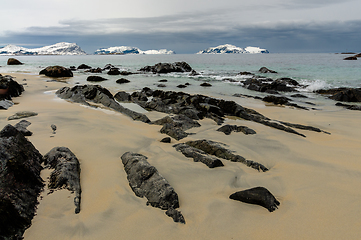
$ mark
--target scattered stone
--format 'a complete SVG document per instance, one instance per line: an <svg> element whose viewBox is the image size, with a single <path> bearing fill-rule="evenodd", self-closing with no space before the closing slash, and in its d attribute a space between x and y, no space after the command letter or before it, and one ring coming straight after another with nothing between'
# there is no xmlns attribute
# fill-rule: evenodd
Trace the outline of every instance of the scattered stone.
<svg viewBox="0 0 361 240"><path fill-rule="evenodd" d="M100 76L88 76L87 79L87 81L92 82L100 82L102 81L109 80Z"/></svg>
<svg viewBox="0 0 361 240"><path fill-rule="evenodd" d="M272 103L277 104L283 105L289 102L292 99L290 99L286 97L281 97L270 95L267 96L262 99L263 101Z"/></svg>
<svg viewBox="0 0 361 240"><path fill-rule="evenodd" d="M241 72L237 74L239 75L255 75L253 73L244 71L245 72Z"/></svg>
<svg viewBox="0 0 361 240"><path fill-rule="evenodd" d="M198 127L202 126L199 123L184 115L177 115L172 117L168 116L153 122L151 123L158 125L163 125L163 128L159 131L162 133L166 134L175 139L178 140L182 139L186 137L191 134L184 132L194 127Z"/></svg>
<svg viewBox="0 0 361 240"><path fill-rule="evenodd" d="M56 93L57 96L63 99L67 99L77 103L83 104L87 106L95 106L88 102L92 102L98 104L102 104L103 106L124 114L130 117L134 120L149 123L150 121L146 115L136 112L122 106L116 102L113 96L107 89L102 87L98 85L77 85L71 88L67 87L60 88Z"/></svg>
<svg viewBox="0 0 361 240"><path fill-rule="evenodd" d="M339 106L340 106L350 110L357 110L361 111L361 106L359 105L354 105L344 104L339 102L334 105Z"/></svg>
<svg viewBox="0 0 361 240"><path fill-rule="evenodd" d="M109 75L120 75L120 72L118 68L112 68L106 73Z"/></svg>
<svg viewBox="0 0 361 240"><path fill-rule="evenodd" d="M171 138L169 137L165 137L167 138L163 138L160 142L165 143L171 143Z"/></svg>
<svg viewBox="0 0 361 240"><path fill-rule="evenodd" d="M51 124L51 129L53 130L53 134L56 134L57 126L53 124Z"/></svg>
<svg viewBox="0 0 361 240"><path fill-rule="evenodd" d="M128 92L122 91L120 92L119 92L114 95L114 99L120 102L130 102L130 94L126 93Z"/></svg>
<svg viewBox="0 0 361 240"><path fill-rule="evenodd" d="M269 69L265 67L261 67L259 70L259 72L264 73L278 73L276 71L272 70Z"/></svg>
<svg viewBox="0 0 361 240"><path fill-rule="evenodd" d="M205 82L201 84L200 85L200 86L205 87L211 87L212 85L206 82Z"/></svg>
<svg viewBox="0 0 361 240"><path fill-rule="evenodd" d="M21 111L23 112L18 112L13 115L7 118L9 119L6 120L14 120L23 118L27 118L32 116L36 116L39 114L34 112L28 111Z"/></svg>
<svg viewBox="0 0 361 240"><path fill-rule="evenodd" d="M157 87L162 88L166 87L166 85L164 84L158 84Z"/></svg>
<svg viewBox="0 0 361 240"><path fill-rule="evenodd" d="M32 124L29 121L25 120L21 120L20 122L13 126L15 127L15 128L25 136L31 136L33 133L26 128Z"/></svg>
<svg viewBox="0 0 361 240"><path fill-rule="evenodd" d="M253 130L245 126L229 125L225 125L220 128L216 130L225 133L226 135L230 135L232 131L233 132L242 132L247 135L250 134L255 134L257 133Z"/></svg>
<svg viewBox="0 0 361 240"><path fill-rule="evenodd" d="M103 69L104 70L108 70L113 68L117 68L111 64L106 64Z"/></svg>
<svg viewBox="0 0 361 240"><path fill-rule="evenodd" d="M191 84L187 82L188 83L183 84L187 86L188 86L192 85Z"/></svg>
<svg viewBox="0 0 361 240"><path fill-rule="evenodd" d="M186 88L188 86L181 84L176 87L180 88Z"/></svg>
<svg viewBox="0 0 361 240"><path fill-rule="evenodd" d="M38 201L37 199L44 186L43 181L40 176L42 156L36 148L14 127L9 124L0 131L0 180L0 239L23 239L23 235L26 229L30 227L37 208Z"/></svg>
<svg viewBox="0 0 361 240"><path fill-rule="evenodd" d="M190 76L197 76L201 74L198 73L194 70L193 69L189 75Z"/></svg>
<svg viewBox="0 0 361 240"><path fill-rule="evenodd" d="M168 80L164 79L160 80L158 81L160 82L168 82Z"/></svg>
<svg viewBox="0 0 361 240"><path fill-rule="evenodd" d="M77 71L77 68L75 66L71 66L68 68L72 71Z"/></svg>
<svg viewBox="0 0 361 240"><path fill-rule="evenodd" d="M130 81L124 78L122 78L117 80L116 79L116 83L120 84L129 83Z"/></svg>
<svg viewBox="0 0 361 240"><path fill-rule="evenodd" d="M289 97L298 98L309 98L307 96L300 94L294 94Z"/></svg>
<svg viewBox="0 0 361 240"><path fill-rule="evenodd" d="M357 60L357 57L355 56L349 56L351 57L347 57L342 60Z"/></svg>
<svg viewBox="0 0 361 240"><path fill-rule="evenodd" d="M102 69L98 67L99 68L93 68L85 71L85 72L96 73L102 73Z"/></svg>
<svg viewBox="0 0 361 240"><path fill-rule="evenodd" d="M121 70L120 75L126 76L134 74L136 74L131 72L126 71L122 71Z"/></svg>
<svg viewBox="0 0 361 240"><path fill-rule="evenodd" d="M23 63L18 60L14 58L9 58L7 62L7 65L23 65Z"/></svg>
<svg viewBox="0 0 361 240"><path fill-rule="evenodd" d="M60 66L49 66L39 72L39 76L40 75L44 74L45 76L52 77L73 77L73 74L71 70L67 68Z"/></svg>
<svg viewBox="0 0 361 240"><path fill-rule="evenodd" d="M272 212L277 209L280 204L280 203L266 188L262 187L257 187L246 190L237 192L232 194L229 198L231 199L240 201L246 203L259 205L266 208L270 212Z"/></svg>
<svg viewBox="0 0 361 240"><path fill-rule="evenodd" d="M204 139L205 140L189 141L184 144L186 144L190 146L201 150L208 154L216 156L216 157L228 160L235 162L240 162L246 165L259 171L265 172L268 171L268 168L261 164L250 160L246 160L243 156L233 154L233 152L223 147L224 144Z"/></svg>
<svg viewBox="0 0 361 240"><path fill-rule="evenodd" d="M182 154L188 158L193 158L194 162L200 162L206 165L210 168L220 167L224 166L222 162L219 158L212 156L208 155L207 153L202 150L193 147L183 143L181 143L173 146L176 150L181 152Z"/></svg>
<svg viewBox="0 0 361 240"><path fill-rule="evenodd" d="M92 67L85 64L82 64L78 66L77 69L91 69Z"/></svg>
<svg viewBox="0 0 361 240"><path fill-rule="evenodd" d="M161 73L180 72L191 72L192 70L192 69L188 63L184 62L177 62L173 63L158 63L153 66L147 66L140 69L139 71L146 72Z"/></svg>
<svg viewBox="0 0 361 240"><path fill-rule="evenodd" d="M159 208L163 210L167 210L167 215L173 218L175 222L185 223L184 218L180 212L174 209L179 208L179 202L177 194L164 177L160 175L156 168L148 163L146 156L140 154L129 152L125 152L121 157L127 177L129 184L135 195L141 198L146 197L148 200L147 204L149 204L153 207Z"/></svg>
<svg viewBox="0 0 361 240"><path fill-rule="evenodd" d="M64 147L55 147L46 154L43 159L45 167L49 169L54 169L50 176L49 189L56 190L54 189L60 190L64 188L68 189L71 193L75 192L74 205L75 203L75 212L77 215L80 211L81 196L80 173L80 164L77 158L68 148Z"/></svg>

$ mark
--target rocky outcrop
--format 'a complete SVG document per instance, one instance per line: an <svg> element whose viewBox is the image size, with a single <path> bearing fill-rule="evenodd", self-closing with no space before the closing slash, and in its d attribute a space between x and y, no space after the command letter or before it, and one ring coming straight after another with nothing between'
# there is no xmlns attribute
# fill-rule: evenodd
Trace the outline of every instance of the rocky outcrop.
<svg viewBox="0 0 361 240"><path fill-rule="evenodd" d="M153 207L159 208L163 210L167 210L166 213L168 216L172 217L175 222L185 223L184 218L180 212L176 210L179 206L179 201L177 193L175 191L164 177L160 175L156 168L148 163L146 156L140 154L129 152L125 152L121 157L127 177L129 184L135 195L141 198L146 197L148 201L147 204L149 204Z"/></svg>
<svg viewBox="0 0 361 240"><path fill-rule="evenodd" d="M256 187L254 188L237 192L232 194L229 198L231 199L240 201L246 203L259 205L266 208L270 212L272 212L277 209L280 204L280 203L266 188L262 187Z"/></svg>
<svg viewBox="0 0 361 240"><path fill-rule="evenodd" d="M88 76L87 79L87 81L92 82L99 82L107 80L107 79L100 76Z"/></svg>
<svg viewBox="0 0 361 240"><path fill-rule="evenodd" d="M361 102L361 88L335 88L333 89L319 90L315 91L320 94L323 94L330 95L329 98L337 101L348 102Z"/></svg>
<svg viewBox="0 0 361 240"><path fill-rule="evenodd" d="M92 67L88 65L84 64L82 64L78 66L77 69L91 69Z"/></svg>
<svg viewBox="0 0 361 240"><path fill-rule="evenodd" d="M347 57L342 60L357 60L357 57L355 56L349 56L351 57Z"/></svg>
<svg viewBox="0 0 361 240"><path fill-rule="evenodd" d="M120 75L120 72L118 68L110 68L108 72L106 73L109 75Z"/></svg>
<svg viewBox="0 0 361 240"><path fill-rule="evenodd" d="M340 106L350 110L356 110L361 111L361 105L356 105L344 104L339 102L334 105L339 106Z"/></svg>
<svg viewBox="0 0 361 240"><path fill-rule="evenodd" d="M56 190L60 190L65 188L75 194L74 202L75 206L75 212L77 215L80 211L81 196L80 173L80 164L77 158L68 148L64 147L55 147L46 154L43 159L45 167L50 169L54 169L50 176L50 181L48 185L49 189Z"/></svg>
<svg viewBox="0 0 361 240"><path fill-rule="evenodd" d="M7 62L7 65L23 65L23 63L18 60L14 58L9 58Z"/></svg>
<svg viewBox="0 0 361 240"><path fill-rule="evenodd" d="M299 91L295 88L301 86L295 80L291 81L290 80L289 78L282 78L274 80L270 78L267 78L258 76L254 76L254 77L248 79L242 82L243 86L244 87L250 90L252 90L260 92L264 92L273 94L277 94L279 92L277 91L286 92L295 92Z"/></svg>
<svg viewBox="0 0 361 240"><path fill-rule="evenodd" d="M44 185L40 176L42 156L34 146L14 127L10 125L6 125L0 133L0 191L0 239L21 239L25 230L30 227L38 203L37 199Z"/></svg>
<svg viewBox="0 0 361 240"><path fill-rule="evenodd" d="M140 69L139 71L146 72L161 73L180 72L191 72L192 70L192 69L188 63L184 62L177 62L173 63L158 63L153 66L147 66Z"/></svg>
<svg viewBox="0 0 361 240"><path fill-rule="evenodd" d="M106 89L98 85L77 85L72 88L66 87L59 89L56 93L59 98L70 100L74 102L83 104L87 106L91 106L96 107L90 103L102 104L103 106L124 114L130 117L134 120L149 123L150 121L146 115L133 111L122 106L116 102L112 94Z"/></svg>
<svg viewBox="0 0 361 240"><path fill-rule="evenodd" d="M176 150L181 152L182 154L188 158L193 158L194 162L200 162L204 164L210 168L220 167L224 166L222 162L219 158L212 156L208 154L202 150L199 149L188 145L184 143L180 143L173 146Z"/></svg>
<svg viewBox="0 0 361 240"><path fill-rule="evenodd" d="M49 66L39 72L39 76L40 75L44 74L45 76L58 78L59 77L73 77L73 74L71 70L67 68L60 66Z"/></svg>
<svg viewBox="0 0 361 240"><path fill-rule="evenodd" d="M127 79L123 78L116 80L116 83L121 84L127 83L131 82Z"/></svg>
<svg viewBox="0 0 361 240"><path fill-rule="evenodd" d="M223 126L216 130L225 133L226 135L230 135L233 132L242 132L247 135L250 134L256 134L256 132L252 129L249 128L245 126L229 125L228 124Z"/></svg>
<svg viewBox="0 0 361 240"><path fill-rule="evenodd" d="M259 70L259 72L264 73L278 73L276 71L268 69L267 67L261 67Z"/></svg>
<svg viewBox="0 0 361 240"><path fill-rule="evenodd" d="M17 97L21 95L25 88L16 81L12 79L14 78L6 74L6 76L0 76L0 100L11 100L13 96L14 97Z"/></svg>
<svg viewBox="0 0 361 240"><path fill-rule="evenodd" d="M163 128L159 131L162 133L166 134L175 139L178 140L182 139L188 136L190 134L185 132L185 131L190 129L194 127L199 127L201 126L197 121L193 120L188 117L184 115L178 115L174 116L167 116L163 118L153 122L151 123L158 125L163 125Z"/></svg>
<svg viewBox="0 0 361 240"><path fill-rule="evenodd" d="M232 161L233 162L240 162L250 167L263 172L268 171L268 168L261 164L250 160L247 160L243 157L239 155L234 154L231 150L224 148L224 144L204 139L205 140L189 141L184 144L186 144L190 146L201 150L208 154L216 156L216 157Z"/></svg>
<svg viewBox="0 0 361 240"><path fill-rule="evenodd" d="M25 120L21 120L21 121L13 126L21 133L25 136L31 136L33 133L26 128L32 124L29 121Z"/></svg>

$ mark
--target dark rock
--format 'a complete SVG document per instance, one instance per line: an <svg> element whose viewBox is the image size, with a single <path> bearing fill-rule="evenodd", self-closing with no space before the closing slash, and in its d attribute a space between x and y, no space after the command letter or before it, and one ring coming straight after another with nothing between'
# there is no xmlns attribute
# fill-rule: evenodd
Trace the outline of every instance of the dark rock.
<svg viewBox="0 0 361 240"><path fill-rule="evenodd" d="M277 91L290 92L298 91L294 88L300 86L296 81L288 78L282 78L275 80L268 78L267 78L255 76L252 78L250 78L242 82L244 87L250 90L258 91L260 92L277 93Z"/></svg>
<svg viewBox="0 0 361 240"><path fill-rule="evenodd" d="M361 53L356 54L354 57L358 57L356 58L361 57Z"/></svg>
<svg viewBox="0 0 361 240"><path fill-rule="evenodd" d="M235 200L241 201L246 203L259 205L266 208L270 212L272 212L277 209L280 204L280 203L266 188L262 187L256 187L254 188L237 192L232 194L229 198Z"/></svg>
<svg viewBox="0 0 361 240"><path fill-rule="evenodd" d="M173 63L158 63L153 66L147 66L143 68L142 67L139 71L147 72L160 73L180 72L191 72L192 70L188 63L184 62L177 62Z"/></svg>
<svg viewBox="0 0 361 240"><path fill-rule="evenodd" d="M188 86L181 84L176 87L180 88L186 88Z"/></svg>
<svg viewBox="0 0 361 240"><path fill-rule="evenodd" d="M193 69L189 75L190 76L197 76L201 74L198 73L194 70Z"/></svg>
<svg viewBox="0 0 361 240"><path fill-rule="evenodd" d="M205 87L211 87L212 85L208 83L204 82L205 83L200 84L200 86Z"/></svg>
<svg viewBox="0 0 361 240"><path fill-rule="evenodd" d="M8 100L4 99L6 100L0 100L0 109L2 109L6 110L14 105L14 103L12 101Z"/></svg>
<svg viewBox="0 0 361 240"><path fill-rule="evenodd" d="M15 125L14 126L17 130L25 136L31 136L33 133L26 128L32 124L26 120L23 120L21 121Z"/></svg>
<svg viewBox="0 0 361 240"><path fill-rule="evenodd" d="M55 134L57 129L57 126L53 124L51 124L51 129L53 130L53 134Z"/></svg>
<svg viewBox="0 0 361 240"><path fill-rule="evenodd" d="M120 75L120 72L118 68L112 68L106 73L109 75Z"/></svg>
<svg viewBox="0 0 361 240"><path fill-rule="evenodd" d="M237 74L239 75L255 75L253 73L244 71L245 72L241 72Z"/></svg>
<svg viewBox="0 0 361 240"><path fill-rule="evenodd" d="M164 84L158 84L157 87L162 88L166 87L166 85Z"/></svg>
<svg viewBox="0 0 361 240"><path fill-rule="evenodd" d="M91 69L92 67L85 64L82 64L78 66L77 69Z"/></svg>
<svg viewBox="0 0 361 240"><path fill-rule="evenodd" d="M226 135L230 135L232 131L237 132L242 132L247 135L250 134L255 134L257 133L253 130L245 126L229 125L225 125L220 128L216 130L225 133Z"/></svg>
<svg viewBox="0 0 361 240"><path fill-rule="evenodd" d="M351 57L347 57L342 60L357 60L357 57L355 56L349 56Z"/></svg>
<svg viewBox="0 0 361 240"><path fill-rule="evenodd" d="M122 71L121 70L120 75L126 76L134 74L136 74L131 72L126 71Z"/></svg>
<svg viewBox="0 0 361 240"><path fill-rule="evenodd" d="M149 123L150 121L146 115L133 111L122 106L116 102L112 94L106 89L98 85L77 85L72 88L66 87L61 88L56 92L57 96L63 99L67 99L75 102L83 104L87 106L93 106L88 102L99 103L105 107L110 108L114 110L122 113L130 117L134 120Z"/></svg>
<svg viewBox="0 0 361 240"><path fill-rule="evenodd" d="M171 138L169 137L165 137L167 138L163 138L160 142L167 143L171 143Z"/></svg>
<svg viewBox="0 0 361 240"><path fill-rule="evenodd" d="M164 124L160 131L162 133L166 134L171 137L177 140L180 140L188 136L190 134L188 133L187 133L180 128L176 127L176 125L171 123L168 123Z"/></svg>
<svg viewBox="0 0 361 240"><path fill-rule="evenodd" d="M292 95L291 96L291 97L296 98L309 98L307 96L300 94L294 94Z"/></svg>
<svg viewBox="0 0 361 240"><path fill-rule="evenodd" d="M141 198L146 197L148 200L147 204L149 204L153 207L159 208L163 210L168 210L167 215L173 218L174 222L178 221L185 224L184 218L179 211L174 210L179 208L179 202L177 194L164 177L160 175L156 168L148 163L146 156L137 153L125 152L121 157L127 177L129 184L135 195Z"/></svg>
<svg viewBox="0 0 361 240"><path fill-rule="evenodd" d="M112 68L117 68L111 64L106 64L103 69L104 70L108 70Z"/></svg>
<svg viewBox="0 0 361 240"><path fill-rule="evenodd" d="M49 66L39 72L40 75L44 74L45 76L52 77L73 77L73 74L71 70L67 68L60 66Z"/></svg>
<svg viewBox="0 0 361 240"><path fill-rule="evenodd" d="M68 68L72 71L77 71L77 68L75 66L71 66Z"/></svg>
<svg viewBox="0 0 361 240"><path fill-rule="evenodd" d="M332 99L337 101L348 102L361 102L361 88L358 89L354 89L350 88L345 90L344 90L337 93L330 97Z"/></svg>
<svg viewBox="0 0 361 240"><path fill-rule="evenodd" d="M361 106L359 105L354 105L344 104L339 102L334 105L339 106L340 106L350 110L357 110L361 111Z"/></svg>
<svg viewBox="0 0 361 240"><path fill-rule="evenodd" d="M158 81L160 82L168 82L168 80L164 79L160 80Z"/></svg>
<svg viewBox="0 0 361 240"><path fill-rule="evenodd" d="M102 73L102 69L100 68L91 68L93 69L87 70L84 72L97 73Z"/></svg>
<svg viewBox="0 0 361 240"><path fill-rule="evenodd" d="M216 157L228 160L235 162L240 162L246 165L259 171L263 171L264 172L268 171L268 168L267 168L261 164L250 160L247 160L243 157L239 155L233 154L233 152L223 147L224 144L204 139L205 140L189 141L184 144L186 144L190 146L201 150L208 154L216 156Z"/></svg>
<svg viewBox="0 0 361 240"><path fill-rule="evenodd" d="M298 124L295 124L282 121L279 121L281 124L291 127L304 130L319 132L322 132L324 133L331 134L327 132L315 127Z"/></svg>
<svg viewBox="0 0 361 240"><path fill-rule="evenodd" d="M176 116L169 117L171 116L167 116L163 118L152 122L154 124L159 125L163 125L169 123L174 125L175 127L180 128L183 130L188 130L194 127L200 127L201 125L196 121L184 115L176 115Z"/></svg>
<svg viewBox="0 0 361 240"><path fill-rule="evenodd" d="M181 143L173 146L176 150L181 152L182 154L188 158L193 158L194 162L201 162L206 165L210 168L220 167L224 166L222 162L219 158L212 156L208 155L207 153L202 150L193 147L183 143Z"/></svg>
<svg viewBox="0 0 361 240"><path fill-rule="evenodd" d="M324 95L335 95L337 93L348 90L350 88L340 87L342 88L338 88L324 89L320 89L315 91L316 93Z"/></svg>
<svg viewBox="0 0 361 240"><path fill-rule="evenodd" d="M121 91L119 92L114 95L115 100L116 100L120 102L130 102L130 98L131 100L130 94L129 94L124 91Z"/></svg>
<svg viewBox="0 0 361 240"><path fill-rule="evenodd" d="M122 78L117 80L116 79L116 83L120 84L129 83L130 81L124 78Z"/></svg>
<svg viewBox="0 0 361 240"><path fill-rule="evenodd" d="M7 62L7 65L23 65L23 63L18 60L14 58L9 58Z"/></svg>
<svg viewBox="0 0 361 240"><path fill-rule="evenodd" d="M183 84L187 86L188 86L192 85L191 84L187 82L188 83Z"/></svg>
<svg viewBox="0 0 361 240"><path fill-rule="evenodd" d="M259 72L264 73L278 73L276 71L272 70L269 69L265 67L261 67L259 70Z"/></svg>
<svg viewBox="0 0 361 240"><path fill-rule="evenodd" d="M92 82L100 82L102 81L109 80L100 76L88 76L87 79L87 81Z"/></svg>
<svg viewBox="0 0 361 240"><path fill-rule="evenodd" d="M23 112L18 112L13 115L9 117L8 116L8 120L14 120L23 118L27 118L32 116L36 116L39 114L34 112L28 111L21 111Z"/></svg>
<svg viewBox="0 0 361 240"><path fill-rule="evenodd" d="M13 96L14 97L17 97L21 95L24 91L24 87L17 82L18 81L13 80L13 77L6 75L8 76L0 76L0 100L11 100Z"/></svg>
<svg viewBox="0 0 361 240"><path fill-rule="evenodd" d="M75 191L74 205L75 203L75 212L77 215L80 211L81 194L80 175L80 164L77 158L68 148L64 147L55 147L46 154L43 159L45 167L50 169L54 169L50 176L49 189L56 189L60 190L65 188L73 193Z"/></svg>
<svg viewBox="0 0 361 240"><path fill-rule="evenodd" d="M280 104L282 105L288 103L290 99L286 97L279 97L271 95L269 95L267 96L262 99L263 101L272 103L276 104Z"/></svg>
<svg viewBox="0 0 361 240"><path fill-rule="evenodd" d="M280 78L275 81L278 81L283 82L288 84L290 85L297 86L301 85L295 80L290 78Z"/></svg>
<svg viewBox="0 0 361 240"><path fill-rule="evenodd" d="M31 226L31 221L35 214L38 202L37 199L44 186L43 181L40 176L42 156L36 148L14 127L10 125L6 125L0 132L0 208L0 239L23 239L22 236L25 230Z"/></svg>

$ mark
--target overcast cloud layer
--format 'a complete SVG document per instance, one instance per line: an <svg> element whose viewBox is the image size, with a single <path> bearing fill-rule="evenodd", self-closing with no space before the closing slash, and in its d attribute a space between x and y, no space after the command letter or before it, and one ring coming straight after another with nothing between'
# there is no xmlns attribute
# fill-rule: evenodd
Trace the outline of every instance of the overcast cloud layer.
<svg viewBox="0 0 361 240"><path fill-rule="evenodd" d="M358 11L361 7L361 0L293 0L289 1L281 0L253 0L252 2L240 0L224 0L220 2L201 0L197 1L191 0L174 1L158 0L149 1L143 0L124 1L66 0L13 0L2 4L0 11L0 46L12 44L28 47L38 47L64 41L78 43L87 53L92 53L98 48L124 45L138 47L144 50L166 48L181 53L193 53L209 47L229 43L240 47L257 46L267 49L271 52L322 52L361 51L361 16Z"/></svg>

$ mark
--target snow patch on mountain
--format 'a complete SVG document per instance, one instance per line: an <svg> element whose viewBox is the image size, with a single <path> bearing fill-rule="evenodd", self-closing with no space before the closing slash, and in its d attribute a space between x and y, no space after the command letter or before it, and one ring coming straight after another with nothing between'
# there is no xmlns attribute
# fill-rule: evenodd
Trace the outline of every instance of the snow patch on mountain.
<svg viewBox="0 0 361 240"><path fill-rule="evenodd" d="M81 49L76 43L72 43L62 42L61 43L57 43L53 45L30 49L13 45L8 45L2 48L0 48L0 55L86 55L86 52Z"/></svg>
<svg viewBox="0 0 361 240"><path fill-rule="evenodd" d="M144 51L136 47L124 46L118 46L116 47L103 48L96 50L97 51L93 54L103 55L102 54L126 54L175 54L175 52L170 50L165 49L155 50L148 50Z"/></svg>
<svg viewBox="0 0 361 240"><path fill-rule="evenodd" d="M265 49L262 49L258 47L249 47L251 46L244 48L238 47L230 44L226 44L224 45L220 45L215 47L211 47L207 49L197 52L197 54L231 54L250 53L269 53L269 51Z"/></svg>

